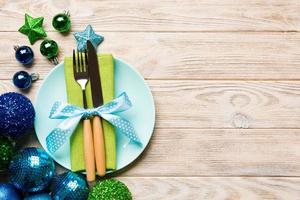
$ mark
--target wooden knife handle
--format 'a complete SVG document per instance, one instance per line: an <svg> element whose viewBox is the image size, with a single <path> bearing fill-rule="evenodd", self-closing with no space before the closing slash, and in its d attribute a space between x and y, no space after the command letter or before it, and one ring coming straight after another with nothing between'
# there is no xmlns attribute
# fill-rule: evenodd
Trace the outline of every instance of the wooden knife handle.
<svg viewBox="0 0 300 200"><path fill-rule="evenodd" d="M91 182L95 180L95 159L94 152L93 137L91 124L90 119L86 119L83 121L83 125L84 145L84 156L85 164L87 179L88 182Z"/></svg>
<svg viewBox="0 0 300 200"><path fill-rule="evenodd" d="M106 166L105 147L104 137L101 119L99 116L95 116L93 119L93 131L95 152L96 166L97 172L99 176L105 176L106 172Z"/></svg>

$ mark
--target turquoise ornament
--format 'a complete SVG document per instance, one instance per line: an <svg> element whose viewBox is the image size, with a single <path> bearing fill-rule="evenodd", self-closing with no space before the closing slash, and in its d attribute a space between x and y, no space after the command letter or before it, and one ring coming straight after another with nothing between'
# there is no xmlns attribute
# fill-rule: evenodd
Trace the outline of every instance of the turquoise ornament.
<svg viewBox="0 0 300 200"><path fill-rule="evenodd" d="M88 186L83 176L72 172L67 172L62 174L55 177L54 178L51 185L51 195L54 200L86 200L88 196L89 192Z"/></svg>
<svg viewBox="0 0 300 200"><path fill-rule="evenodd" d="M38 194L25 197L24 200L52 200L51 196L49 194L45 193L43 194Z"/></svg>
<svg viewBox="0 0 300 200"><path fill-rule="evenodd" d="M44 150L37 148L26 148L14 157L10 164L9 169L9 179L12 184L18 189L22 190L24 192L29 192L29 193L42 191L48 187L52 179L55 174L55 166L54 161L50 157Z"/></svg>
<svg viewBox="0 0 300 200"><path fill-rule="evenodd" d="M105 38L100 35L96 34L93 30L92 26L90 25L89 24L83 32L76 32L73 34L75 38L77 43L77 47L78 51L83 51L87 49L87 40L90 40L94 47L97 48L97 47L104 39Z"/></svg>
<svg viewBox="0 0 300 200"><path fill-rule="evenodd" d="M12 186L14 185L4 183L0 183L0 200L20 200L22 199L20 193L16 190L17 189Z"/></svg>

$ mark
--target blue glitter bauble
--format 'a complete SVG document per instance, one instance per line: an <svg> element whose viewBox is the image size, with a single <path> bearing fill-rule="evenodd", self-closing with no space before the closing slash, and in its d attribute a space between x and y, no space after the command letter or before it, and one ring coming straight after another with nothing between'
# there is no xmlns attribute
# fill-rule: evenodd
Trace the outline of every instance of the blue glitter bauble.
<svg viewBox="0 0 300 200"><path fill-rule="evenodd" d="M83 176L72 172L67 172L62 174L55 177L51 185L51 195L54 200L86 200L88 196L89 192L89 190L86 181Z"/></svg>
<svg viewBox="0 0 300 200"><path fill-rule="evenodd" d="M45 193L43 194L38 194L30 196L24 198L24 200L52 200L50 195Z"/></svg>
<svg viewBox="0 0 300 200"><path fill-rule="evenodd" d="M35 117L35 113L34 108L31 102L28 98L21 94L11 92L13 93L5 93L0 96L0 134L13 138L16 138L25 134L29 130L33 128L34 119Z"/></svg>
<svg viewBox="0 0 300 200"><path fill-rule="evenodd" d="M16 49L15 56L17 60L18 61L23 64L26 65L30 64L31 63L32 63L34 56L34 54L31 48L27 46L21 46Z"/></svg>
<svg viewBox="0 0 300 200"><path fill-rule="evenodd" d="M11 183L17 188L25 192L38 192L43 190L49 185L51 180L55 174L55 166L54 161L50 157L44 150L37 148L25 148L24 150L14 157L10 164L9 169L9 178Z"/></svg>
<svg viewBox="0 0 300 200"><path fill-rule="evenodd" d="M29 73L28 73L25 71L18 71L20 72L16 72L13 77L13 83L17 88L22 89L28 89L32 84L32 78Z"/></svg>
<svg viewBox="0 0 300 200"><path fill-rule="evenodd" d="M1 183L0 184L0 199L3 200L20 200L22 199L20 194L11 184Z"/></svg>

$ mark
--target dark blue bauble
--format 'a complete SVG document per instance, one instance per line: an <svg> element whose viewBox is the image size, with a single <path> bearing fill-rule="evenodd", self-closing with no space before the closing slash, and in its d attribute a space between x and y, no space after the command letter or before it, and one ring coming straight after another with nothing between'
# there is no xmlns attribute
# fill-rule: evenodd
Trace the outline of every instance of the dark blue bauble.
<svg viewBox="0 0 300 200"><path fill-rule="evenodd" d="M1 183L0 184L0 200L20 200L22 199L20 194L11 184Z"/></svg>
<svg viewBox="0 0 300 200"><path fill-rule="evenodd" d="M32 147L30 148L26 148L14 157L10 164L9 169L9 177L10 181L16 188L29 193L42 191L48 187L52 178L55 174L55 165L53 160L43 149L37 148Z"/></svg>
<svg viewBox="0 0 300 200"><path fill-rule="evenodd" d="M81 175L71 172L67 172L62 174L55 177L54 178L51 185L51 195L54 200L86 200L88 196L89 192L89 191L85 178Z"/></svg>
<svg viewBox="0 0 300 200"><path fill-rule="evenodd" d="M24 200L52 200L50 195L45 193L43 194L38 194L30 196L24 198Z"/></svg>
<svg viewBox="0 0 300 200"><path fill-rule="evenodd" d="M32 63L34 56L33 50L30 47L26 46L21 46L16 49L15 56L17 60L18 61L23 64L26 65L30 64L31 63Z"/></svg>
<svg viewBox="0 0 300 200"><path fill-rule="evenodd" d="M17 88L22 89L28 89L32 84L32 78L30 74L24 71L18 71L20 72L16 72L13 77L13 83Z"/></svg>
<svg viewBox="0 0 300 200"><path fill-rule="evenodd" d="M31 102L28 98L23 95L18 93L11 92L9 93L5 93L0 96L0 134L13 138L16 138L20 136L25 134L29 130L33 128L35 113L34 108Z"/></svg>

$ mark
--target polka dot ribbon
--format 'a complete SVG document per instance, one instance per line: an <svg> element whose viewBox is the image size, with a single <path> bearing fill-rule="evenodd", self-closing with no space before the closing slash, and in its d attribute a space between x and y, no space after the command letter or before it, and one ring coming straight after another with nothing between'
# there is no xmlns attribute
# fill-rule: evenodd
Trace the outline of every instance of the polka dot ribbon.
<svg viewBox="0 0 300 200"><path fill-rule="evenodd" d="M55 102L51 110L49 118L52 119L64 119L58 126L58 127L51 131L46 138L46 144L49 152L54 153L69 141L72 134L75 130L81 119L97 115L104 119L110 123L119 130L132 141L139 145L143 145L136 134L134 129L130 122L124 119L117 115L119 113L128 110L132 105L126 93L124 91L121 95L110 102L97 108L89 109L84 109L73 105L60 102Z"/></svg>

